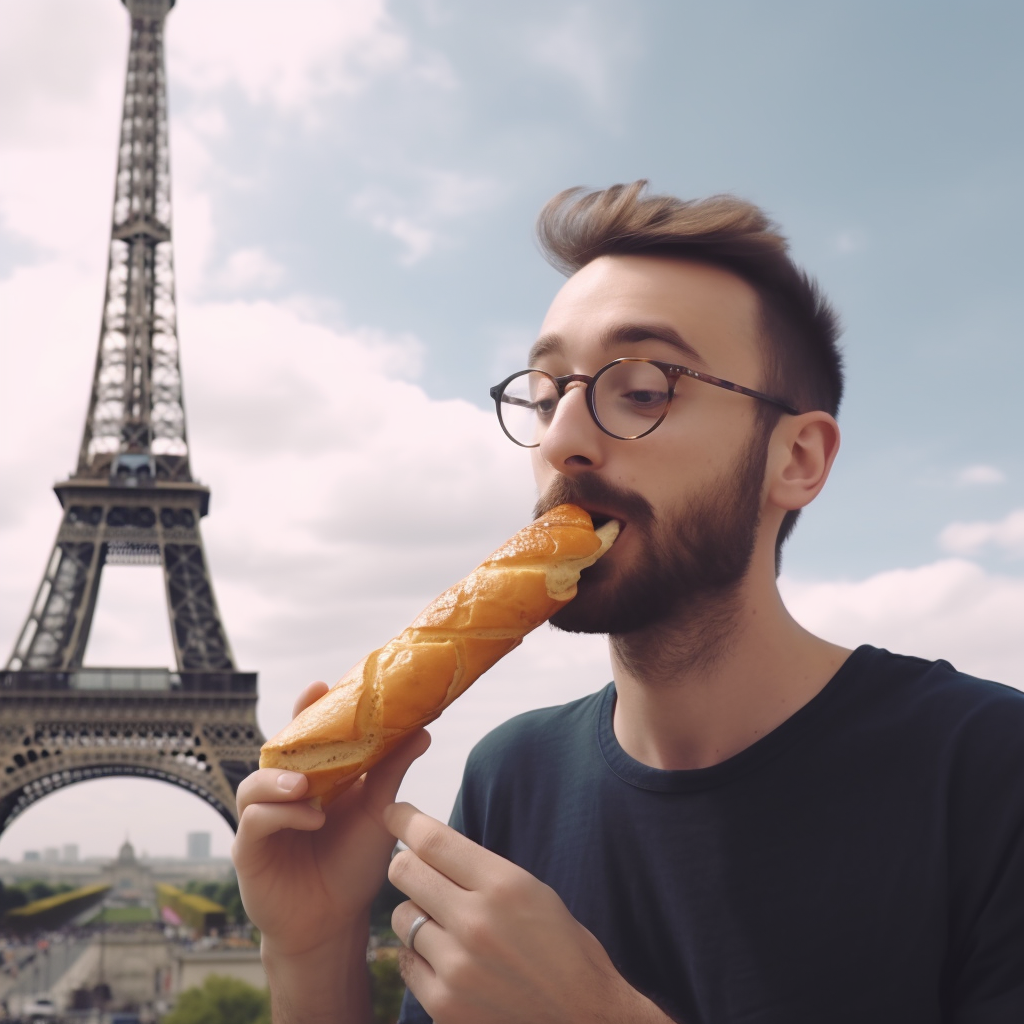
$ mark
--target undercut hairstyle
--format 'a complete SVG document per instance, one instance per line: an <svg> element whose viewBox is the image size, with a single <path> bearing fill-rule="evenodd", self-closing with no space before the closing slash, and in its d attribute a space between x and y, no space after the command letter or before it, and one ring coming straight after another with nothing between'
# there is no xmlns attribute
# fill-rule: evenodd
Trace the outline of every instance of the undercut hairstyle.
<svg viewBox="0 0 1024 1024"><path fill-rule="evenodd" d="M537 237L546 260L568 277L601 255L650 255L694 261L723 268L749 283L760 299L763 380L759 382L737 381L783 400L799 411L824 410L835 417L842 398L844 378L838 340L841 330L838 315L814 280L792 262L786 237L764 211L750 202L725 194L698 200L683 200L673 196L648 194L645 179L593 192L580 187L562 191L546 204L537 221ZM781 567L781 549L800 513L798 509L785 514L776 543L776 571ZM782 413L776 406L758 402L758 418L761 430L771 432Z"/></svg>

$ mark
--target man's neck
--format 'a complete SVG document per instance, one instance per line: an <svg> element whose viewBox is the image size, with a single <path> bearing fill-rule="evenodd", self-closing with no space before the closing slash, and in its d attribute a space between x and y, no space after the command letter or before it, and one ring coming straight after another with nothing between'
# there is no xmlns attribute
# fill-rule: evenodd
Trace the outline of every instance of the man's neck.
<svg viewBox="0 0 1024 1024"><path fill-rule="evenodd" d="M614 720L615 734L626 753L642 763L662 769L693 769L714 765L732 757L777 727L816 695L826 685L851 652L807 633L787 612L773 580L757 589L748 578L736 591L705 602L698 613L689 612L644 631L611 637L611 660L618 694Z"/></svg>

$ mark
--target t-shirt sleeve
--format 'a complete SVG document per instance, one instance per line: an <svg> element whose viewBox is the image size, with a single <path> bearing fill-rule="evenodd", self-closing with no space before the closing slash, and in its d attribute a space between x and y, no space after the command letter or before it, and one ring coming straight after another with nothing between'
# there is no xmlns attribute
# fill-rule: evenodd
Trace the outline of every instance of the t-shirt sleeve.
<svg viewBox="0 0 1024 1024"><path fill-rule="evenodd" d="M973 733L972 750L962 752L960 783L951 793L952 831L950 839L950 864L953 899L951 907L953 946L950 950L953 973L951 980L951 1024L1018 1024L1024 1020L1024 702L1018 700L985 710Z"/></svg>

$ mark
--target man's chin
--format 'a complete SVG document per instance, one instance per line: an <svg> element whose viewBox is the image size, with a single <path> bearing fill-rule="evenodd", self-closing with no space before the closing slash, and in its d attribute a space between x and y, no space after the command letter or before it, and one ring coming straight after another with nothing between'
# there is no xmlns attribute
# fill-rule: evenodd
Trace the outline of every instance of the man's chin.
<svg viewBox="0 0 1024 1024"><path fill-rule="evenodd" d="M579 609L574 601L551 617L549 621L552 626L564 632L586 634L603 634L608 633L607 622L602 620L599 616L590 614L587 609Z"/></svg>
<svg viewBox="0 0 1024 1024"><path fill-rule="evenodd" d="M571 633L609 635L623 634L644 628L665 617L666 602L659 602L641 606L630 599L623 600L623 594L612 587L590 587L552 616L549 621L557 629Z"/></svg>

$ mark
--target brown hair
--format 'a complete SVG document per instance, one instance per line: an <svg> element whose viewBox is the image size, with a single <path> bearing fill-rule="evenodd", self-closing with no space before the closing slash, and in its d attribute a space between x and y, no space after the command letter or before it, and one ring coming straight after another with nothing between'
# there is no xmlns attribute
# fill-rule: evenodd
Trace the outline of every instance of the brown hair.
<svg viewBox="0 0 1024 1024"><path fill-rule="evenodd" d="M776 224L756 205L727 194L689 202L672 196L646 194L646 180L595 191L577 187L561 192L546 204L538 219L537 234L543 254L554 267L569 276L599 256L631 254L658 255L713 264L737 275L756 289L761 305L764 380L757 386L802 411L821 409L835 416L843 393L843 368L838 346L839 318L815 281L792 262L787 241ZM798 511L789 511L784 517L776 543L776 562L779 566L781 547L796 522ZM777 408L761 402L758 412L763 431L772 430L780 414Z"/></svg>

